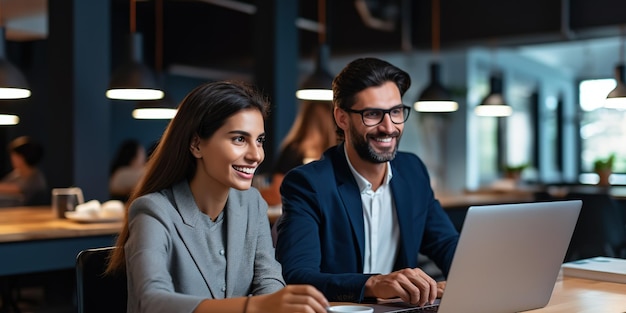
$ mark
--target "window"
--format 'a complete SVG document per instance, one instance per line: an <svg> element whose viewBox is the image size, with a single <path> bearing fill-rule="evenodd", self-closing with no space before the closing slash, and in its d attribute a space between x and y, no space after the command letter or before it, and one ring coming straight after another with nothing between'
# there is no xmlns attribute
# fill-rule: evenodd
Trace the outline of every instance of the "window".
<svg viewBox="0 0 626 313"><path fill-rule="evenodd" d="M506 166L529 166L529 170L524 170L522 179L536 179L534 171L537 164L533 164L533 157L536 147L534 137L533 118L536 110L532 107L535 103L533 98L534 82L525 76L514 73L504 77L504 92L506 101L513 109L513 115L506 117L478 117L478 133L480 137L479 156L480 163L479 172L481 184L489 183L501 176ZM489 76L485 75L485 81L480 81L484 86L489 85L486 80ZM483 98L489 92L489 88L485 88Z"/></svg>
<svg viewBox="0 0 626 313"><path fill-rule="evenodd" d="M604 108L603 104L607 94L616 86L615 79L595 79L582 81L579 86L581 118L580 123L580 147L581 151L580 158L580 179L582 183L596 183L598 178L593 172L593 164L597 159L608 158L611 154L615 154L614 173L626 174L626 111ZM611 184L626 184L626 175L612 175Z"/></svg>

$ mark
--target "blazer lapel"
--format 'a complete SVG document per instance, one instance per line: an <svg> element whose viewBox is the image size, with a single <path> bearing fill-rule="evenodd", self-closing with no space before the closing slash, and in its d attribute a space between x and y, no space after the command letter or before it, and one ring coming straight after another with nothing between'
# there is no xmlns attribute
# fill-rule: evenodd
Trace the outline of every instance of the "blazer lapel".
<svg viewBox="0 0 626 313"><path fill-rule="evenodd" d="M243 208L239 198L231 189L226 207L226 223L227 231L226 250L227 254L226 281L226 297L231 297L234 291L234 287L238 279L241 260L245 246L245 239L246 227L249 227L248 214L247 208Z"/></svg>
<svg viewBox="0 0 626 313"><path fill-rule="evenodd" d="M176 226L183 241L196 266L201 274L211 293L212 298L217 298L216 295L220 295L220 286L209 278L217 276L216 274L208 264L209 252L204 237L206 233L200 224L201 214L203 214L197 206L191 192L187 180L174 186L173 188L176 207L182 219L182 224L177 223Z"/></svg>
<svg viewBox="0 0 626 313"><path fill-rule="evenodd" d="M415 238L415 234L413 232L414 225L412 225L414 210L416 205L423 202L417 200L417 198L421 196L413 193L407 186L415 185L415 182L408 181L399 168L402 168L398 164L392 161L391 165L394 172L393 178L391 180L390 185L396 208L396 212L401 238ZM400 266L403 267L407 265L409 256L417 256L418 251L415 250L414 240L400 240L401 245L399 252L401 253L398 257L397 264L400 260Z"/></svg>
<svg viewBox="0 0 626 313"><path fill-rule="evenodd" d="M360 258L360 266L362 270L362 266L364 257L364 224L362 203L358 186L351 172L344 153L344 145L342 142L334 151L332 158L338 159L334 163L339 195L342 200L344 207L350 221L354 235L357 238L361 260Z"/></svg>

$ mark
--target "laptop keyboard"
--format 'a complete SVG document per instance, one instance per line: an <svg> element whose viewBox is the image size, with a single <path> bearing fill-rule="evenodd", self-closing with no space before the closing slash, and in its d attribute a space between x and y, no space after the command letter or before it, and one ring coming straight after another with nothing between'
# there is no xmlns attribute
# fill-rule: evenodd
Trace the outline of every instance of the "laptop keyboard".
<svg viewBox="0 0 626 313"><path fill-rule="evenodd" d="M379 300L380 302L376 305L375 312L383 312L406 313L417 312L424 313L433 312L437 312L440 304L440 299L438 299L432 304L423 306L419 306L410 304L403 302L398 299L394 299L390 300Z"/></svg>
<svg viewBox="0 0 626 313"><path fill-rule="evenodd" d="M401 309L396 311L397 310L391 311L394 312L411 313L415 312L424 313L433 312L437 312L439 309L439 304L434 304L436 305L423 306L408 308Z"/></svg>
<svg viewBox="0 0 626 313"><path fill-rule="evenodd" d="M439 305L431 305L433 306L416 307L411 309L405 310L400 311L403 313L419 312L422 313L433 312L437 312L439 307Z"/></svg>

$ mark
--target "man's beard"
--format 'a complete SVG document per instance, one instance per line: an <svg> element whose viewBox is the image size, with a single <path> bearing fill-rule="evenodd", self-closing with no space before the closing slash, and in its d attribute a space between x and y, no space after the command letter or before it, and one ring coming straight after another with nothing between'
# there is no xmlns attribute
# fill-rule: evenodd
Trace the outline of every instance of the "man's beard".
<svg viewBox="0 0 626 313"><path fill-rule="evenodd" d="M351 123L350 128L350 136L353 148L354 148L359 156L364 160L373 163L382 163L393 160L397 152L398 147L400 139L400 135L398 131L391 134L378 133L377 136L384 136L388 135L396 138L396 144L392 151L379 153L374 150L367 140L367 136L363 136L359 133L357 131Z"/></svg>

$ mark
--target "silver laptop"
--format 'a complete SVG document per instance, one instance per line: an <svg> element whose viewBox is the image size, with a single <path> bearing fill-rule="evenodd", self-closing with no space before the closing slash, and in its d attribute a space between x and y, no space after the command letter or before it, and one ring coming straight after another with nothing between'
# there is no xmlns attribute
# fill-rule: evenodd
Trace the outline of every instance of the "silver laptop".
<svg viewBox="0 0 626 313"><path fill-rule="evenodd" d="M437 305L437 313L502 313L523 311L544 307L549 301L570 241L582 204L581 200L476 206L470 207L467 213L448 277L444 295ZM397 303L373 304L375 313L400 312L419 312L416 307L401 302Z"/></svg>

